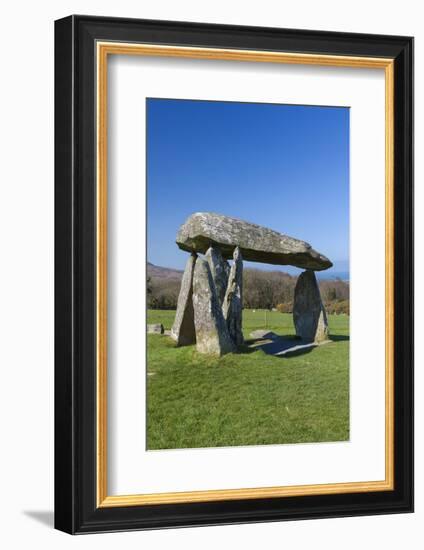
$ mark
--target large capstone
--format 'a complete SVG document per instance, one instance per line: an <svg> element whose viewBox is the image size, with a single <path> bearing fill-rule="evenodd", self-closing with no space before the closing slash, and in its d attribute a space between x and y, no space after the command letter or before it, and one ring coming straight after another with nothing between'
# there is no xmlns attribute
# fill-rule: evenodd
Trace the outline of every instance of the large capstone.
<svg viewBox="0 0 424 550"><path fill-rule="evenodd" d="M227 288L230 269L228 261L223 259L221 252L217 247L210 247L207 251L205 256L208 262L216 289L219 302L222 306Z"/></svg>
<svg viewBox="0 0 424 550"><path fill-rule="evenodd" d="M194 320L194 314L192 297L193 293L193 277L197 256L193 253L188 259L183 276L177 304L177 309L175 318L170 335L176 342L179 347L196 343L196 336Z"/></svg>
<svg viewBox="0 0 424 550"><path fill-rule="evenodd" d="M243 344L242 319L242 291L243 269L243 263L241 253L238 247L236 247L233 257L234 261L229 274L228 285L225 295L222 308L225 321L226 321L229 333L234 345L239 346Z"/></svg>
<svg viewBox="0 0 424 550"><path fill-rule="evenodd" d="M318 285L314 271L309 270L302 273L298 278L296 285L294 294L293 315L294 323L296 331L296 335L306 342L312 342L319 343L328 339L328 325L326 312L322 302Z"/></svg>
<svg viewBox="0 0 424 550"><path fill-rule="evenodd" d="M331 261L323 255L313 249L308 243L255 224L218 214L205 212L192 214L180 228L177 235L176 242L181 249L189 252L204 253L212 246L218 247L226 260L232 258L234 250L237 245L245 260L278 265L291 265L306 269L319 270L325 270L332 266Z"/></svg>
<svg viewBox="0 0 424 550"><path fill-rule="evenodd" d="M208 262L204 260L198 259L195 266L193 281L193 298L194 320L196 335L196 348L198 352L203 353L212 354L220 356L235 350L234 345L230 337L227 326L225 322Z"/></svg>

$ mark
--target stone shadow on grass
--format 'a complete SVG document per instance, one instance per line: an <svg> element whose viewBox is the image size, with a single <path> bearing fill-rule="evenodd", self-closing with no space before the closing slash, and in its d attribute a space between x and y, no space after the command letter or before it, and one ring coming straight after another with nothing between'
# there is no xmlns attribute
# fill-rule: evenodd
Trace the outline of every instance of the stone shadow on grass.
<svg viewBox="0 0 424 550"><path fill-rule="evenodd" d="M278 357L292 357L310 353L319 344L301 341L298 337L291 335L276 335L271 338L246 340L245 347L251 350L255 351L259 349L263 351L264 353Z"/></svg>
<svg viewBox="0 0 424 550"><path fill-rule="evenodd" d="M328 339L334 342L349 341L350 339L351 338L347 335L332 335L330 334Z"/></svg>
<svg viewBox="0 0 424 550"><path fill-rule="evenodd" d="M243 344L239 346L235 352L235 353L240 354L249 354L253 353L257 351L257 348L251 345L256 341L251 339L249 340L245 340Z"/></svg>

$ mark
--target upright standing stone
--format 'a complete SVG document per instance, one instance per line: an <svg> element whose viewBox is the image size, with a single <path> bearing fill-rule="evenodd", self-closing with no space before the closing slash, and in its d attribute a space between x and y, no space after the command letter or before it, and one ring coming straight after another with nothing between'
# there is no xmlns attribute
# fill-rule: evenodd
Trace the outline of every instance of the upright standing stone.
<svg viewBox="0 0 424 550"><path fill-rule="evenodd" d="M226 322L230 336L235 345L238 346L242 345L244 340L242 330L242 291L243 265L242 256L239 247L236 247L233 254L234 263L232 264L228 280L228 284L222 307L224 318Z"/></svg>
<svg viewBox="0 0 424 550"><path fill-rule="evenodd" d="M192 296L193 294L193 277L197 256L196 254L192 254L188 259L183 276L177 304L177 309L175 318L170 335L176 342L178 346L190 345L196 343L196 337Z"/></svg>
<svg viewBox="0 0 424 550"><path fill-rule="evenodd" d="M204 260L198 259L195 266L193 280L193 298L194 320L197 350L201 353L207 353L220 356L230 352L234 351L234 346L228 332L227 326L225 322L208 262Z"/></svg>
<svg viewBox="0 0 424 550"><path fill-rule="evenodd" d="M297 281L294 294L293 315L296 332L297 336L301 337L305 342L314 342L319 343L328 339L328 323L325 309L322 302L318 285L314 271L308 270L300 275Z"/></svg>
<svg viewBox="0 0 424 550"><path fill-rule="evenodd" d="M223 259L221 252L219 248L211 246L207 251L205 256L208 262L216 289L219 302L222 306L224 299L227 288L230 267L227 261Z"/></svg>

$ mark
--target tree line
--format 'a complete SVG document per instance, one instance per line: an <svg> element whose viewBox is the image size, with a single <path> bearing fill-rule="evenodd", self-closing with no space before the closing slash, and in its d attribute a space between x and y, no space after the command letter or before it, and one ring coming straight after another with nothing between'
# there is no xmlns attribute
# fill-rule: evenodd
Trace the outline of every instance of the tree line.
<svg viewBox="0 0 424 550"><path fill-rule="evenodd" d="M246 309L274 309L286 313L292 313L294 292L297 278L286 273L275 271L265 271L253 269L244 269L243 276L243 304ZM148 276L147 281L147 299L148 307L152 309L176 309L181 282L181 278L167 278ZM340 279L319 281L321 296L328 313L333 314L349 314L349 283Z"/></svg>

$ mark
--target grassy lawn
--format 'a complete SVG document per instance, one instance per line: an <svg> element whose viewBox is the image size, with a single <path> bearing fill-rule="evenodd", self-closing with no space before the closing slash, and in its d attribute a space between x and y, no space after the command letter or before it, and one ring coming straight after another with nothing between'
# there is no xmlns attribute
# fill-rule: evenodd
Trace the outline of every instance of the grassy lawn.
<svg viewBox="0 0 424 550"><path fill-rule="evenodd" d="M227 355L219 359L197 354L194 346L178 348L168 336L148 335L147 420L147 449L160 449L339 441L349 439L349 316L329 316L331 343L295 357L274 357L259 350ZM267 328L281 335L295 334L291 315L271 312L243 310L243 326L245 339L253 329ZM175 311L148 310L148 323L162 323L166 329L171 329Z"/></svg>

